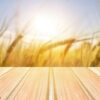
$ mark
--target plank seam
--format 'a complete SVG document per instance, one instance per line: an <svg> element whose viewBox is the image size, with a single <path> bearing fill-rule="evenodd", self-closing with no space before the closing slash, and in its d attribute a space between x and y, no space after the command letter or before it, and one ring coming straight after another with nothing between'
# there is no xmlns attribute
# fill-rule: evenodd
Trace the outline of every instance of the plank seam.
<svg viewBox="0 0 100 100"><path fill-rule="evenodd" d="M5 100L8 100L9 97L14 91L23 80L29 72L31 68L29 69L28 70L19 81L17 84L9 94L6 98ZM23 82L23 84L24 84L24 83Z"/></svg>
<svg viewBox="0 0 100 100"><path fill-rule="evenodd" d="M88 94L90 96L92 100L96 100L95 99L86 87L82 82L75 72L74 71L72 68L71 70L74 74L81 87L86 94L87 95Z"/></svg>

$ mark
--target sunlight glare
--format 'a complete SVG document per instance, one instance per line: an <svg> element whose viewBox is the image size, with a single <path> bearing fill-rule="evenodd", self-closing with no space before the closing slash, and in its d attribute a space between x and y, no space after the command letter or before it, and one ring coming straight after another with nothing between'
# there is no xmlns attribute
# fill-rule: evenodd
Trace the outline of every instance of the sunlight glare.
<svg viewBox="0 0 100 100"><path fill-rule="evenodd" d="M41 16L37 16L35 19L34 25L36 33L36 36L35 37L40 40L45 41L52 39L54 36L58 35L58 24L59 22L57 18L56 19L53 17L49 15L39 15Z"/></svg>

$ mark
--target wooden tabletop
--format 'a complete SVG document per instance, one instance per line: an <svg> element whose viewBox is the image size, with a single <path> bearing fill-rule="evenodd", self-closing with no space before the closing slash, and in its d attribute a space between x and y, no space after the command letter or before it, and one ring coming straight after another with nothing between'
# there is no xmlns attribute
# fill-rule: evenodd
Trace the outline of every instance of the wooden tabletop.
<svg viewBox="0 0 100 100"><path fill-rule="evenodd" d="M1 67L0 70L0 100L100 100L100 67L88 67L90 68L84 67L44 67Z"/></svg>

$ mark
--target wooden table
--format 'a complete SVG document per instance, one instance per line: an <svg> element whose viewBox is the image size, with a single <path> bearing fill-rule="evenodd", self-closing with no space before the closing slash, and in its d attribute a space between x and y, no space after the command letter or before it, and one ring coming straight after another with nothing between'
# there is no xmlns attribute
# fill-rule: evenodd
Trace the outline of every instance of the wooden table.
<svg viewBox="0 0 100 100"><path fill-rule="evenodd" d="M89 68L85 67L49 67L21 67L1 67L0 70L0 100L100 100L100 67L94 67Z"/></svg>

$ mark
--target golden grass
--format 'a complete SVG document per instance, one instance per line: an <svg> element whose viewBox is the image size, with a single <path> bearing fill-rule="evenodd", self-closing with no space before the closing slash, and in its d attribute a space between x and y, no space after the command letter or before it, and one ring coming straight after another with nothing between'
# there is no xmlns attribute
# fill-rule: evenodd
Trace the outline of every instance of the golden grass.
<svg viewBox="0 0 100 100"><path fill-rule="evenodd" d="M51 43L50 41L42 45L37 45L36 47L35 41L27 45L29 46L24 46L24 43L21 41L24 36L24 33L26 29L29 24L28 22L22 30L16 37L11 44L7 44L9 45L7 49L5 48L6 46L3 42L3 40L0 44L0 66L34 66L70 66L100 66L100 44L99 40L98 43L93 46L92 43L87 42L87 41L93 39L91 38L93 37L80 39L72 38L66 40L54 42ZM2 36L7 29L8 27L4 24L5 22L5 20L1 26L0 31L0 36ZM80 42L81 43L79 47L77 48L73 48L72 50L73 45L75 45ZM100 37L94 37L96 38L100 38ZM4 26L6 27L3 27Z"/></svg>

